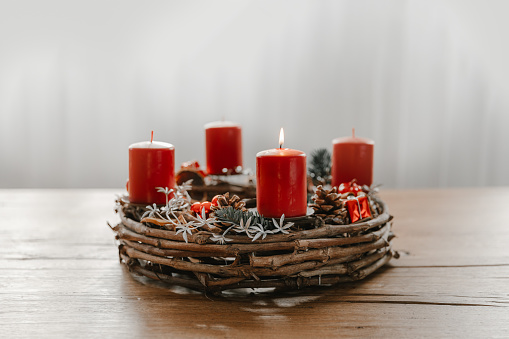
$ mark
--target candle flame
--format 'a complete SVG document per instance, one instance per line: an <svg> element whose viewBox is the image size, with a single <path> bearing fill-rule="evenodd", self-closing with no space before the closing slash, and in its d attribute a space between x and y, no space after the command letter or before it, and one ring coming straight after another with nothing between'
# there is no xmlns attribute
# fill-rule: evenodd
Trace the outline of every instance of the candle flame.
<svg viewBox="0 0 509 339"><path fill-rule="evenodd" d="M280 130L279 141L279 143L280 147L278 148L282 148L282 147L284 143L284 131L282 127Z"/></svg>
<svg viewBox="0 0 509 339"><path fill-rule="evenodd" d="M153 138L154 132L152 129L151 134L151 138L150 142L153 143Z"/></svg>

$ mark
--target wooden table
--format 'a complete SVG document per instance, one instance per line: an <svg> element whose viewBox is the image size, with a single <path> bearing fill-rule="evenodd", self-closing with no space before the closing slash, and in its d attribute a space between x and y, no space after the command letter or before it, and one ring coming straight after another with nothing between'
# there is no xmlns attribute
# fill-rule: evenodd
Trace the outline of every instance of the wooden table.
<svg viewBox="0 0 509 339"><path fill-rule="evenodd" d="M297 293L251 296L209 296L177 288L168 290L157 284L137 281L118 263L118 254L112 231L106 225L106 220L114 223L119 219L113 212L114 190L0 190L0 337L125 337L289 337L331 336L360 337L509 337L509 188L486 188L481 189L413 190L386 190L381 194L394 216L395 247L403 256L363 281L326 288L309 289Z"/></svg>

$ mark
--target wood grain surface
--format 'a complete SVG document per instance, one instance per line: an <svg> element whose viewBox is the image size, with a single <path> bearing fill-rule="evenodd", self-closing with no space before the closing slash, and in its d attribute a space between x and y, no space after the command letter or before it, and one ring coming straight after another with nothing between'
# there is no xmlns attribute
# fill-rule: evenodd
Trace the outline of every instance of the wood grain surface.
<svg viewBox="0 0 509 339"><path fill-rule="evenodd" d="M27 337L159 337L202 338L206 337L239 338L275 337L282 338L309 337L392 337L397 338L442 337L509 338L509 188L484 188L479 189L415 190L387 190L380 193L395 217L393 229L397 236L392 245L402 256L363 281L324 288L316 288L295 292L255 295L230 293L220 297L195 293L181 288L167 289L156 283L134 278L119 264L116 243L106 221L114 223L119 219L113 212L115 190L0 190L0 338Z"/></svg>

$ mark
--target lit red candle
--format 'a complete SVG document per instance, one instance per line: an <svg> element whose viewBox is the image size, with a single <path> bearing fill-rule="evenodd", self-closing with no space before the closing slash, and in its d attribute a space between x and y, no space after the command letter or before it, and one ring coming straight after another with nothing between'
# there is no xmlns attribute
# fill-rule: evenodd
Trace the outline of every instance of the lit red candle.
<svg viewBox="0 0 509 339"><path fill-rule="evenodd" d="M164 187L173 188L175 183L174 164L175 155L174 154L174 146L168 143L153 141L153 133L152 131L151 141L139 142L129 146L129 174L128 189L130 202L144 204L166 204L166 198L164 193L158 192L156 187Z"/></svg>
<svg viewBox="0 0 509 339"><path fill-rule="evenodd" d="M206 146L206 154L207 174L218 175L227 173L234 174L242 171L242 130L239 124L226 121L219 121L209 123L205 125Z"/></svg>
<svg viewBox="0 0 509 339"><path fill-rule="evenodd" d="M284 214L287 218L307 215L307 185L306 178L307 174L305 153L301 151L282 147L284 140L283 128L281 129L280 136L279 148L258 152L256 160L257 196L257 208L259 213L266 217L277 218Z"/></svg>
<svg viewBox="0 0 509 339"><path fill-rule="evenodd" d="M346 137L338 138L333 140L332 169L332 186L338 186L343 183L347 183L356 178L357 184L371 186L373 179L373 161L374 141L368 139L355 137L355 131L353 128L352 133L352 137Z"/></svg>

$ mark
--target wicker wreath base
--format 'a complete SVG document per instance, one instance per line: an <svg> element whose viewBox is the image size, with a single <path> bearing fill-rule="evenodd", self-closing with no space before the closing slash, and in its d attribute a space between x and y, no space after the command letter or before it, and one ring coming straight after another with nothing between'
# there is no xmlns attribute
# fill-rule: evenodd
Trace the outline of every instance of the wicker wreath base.
<svg viewBox="0 0 509 339"><path fill-rule="evenodd" d="M383 211L379 216L369 221L346 225L325 225L321 219L313 216L302 218L297 222L314 228L269 236L263 240L253 241L245 236L229 236L233 240L224 245L215 243L210 240L211 234L206 232L198 232L189 237L187 244L180 233L151 227L129 218L129 205L125 206L119 211L121 222L113 228L120 243L119 248L120 262L126 265L131 272L172 285L177 285L197 290L218 292L223 290L245 288L256 288L299 289L307 286L330 285L363 279L387 263L396 253L392 251L390 241L393 237L391 230L391 219L386 204L378 199Z"/></svg>

